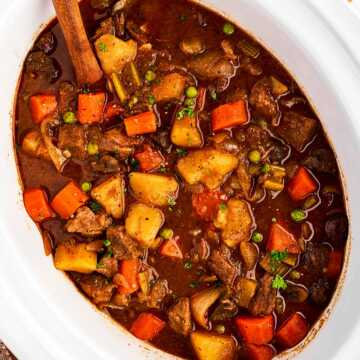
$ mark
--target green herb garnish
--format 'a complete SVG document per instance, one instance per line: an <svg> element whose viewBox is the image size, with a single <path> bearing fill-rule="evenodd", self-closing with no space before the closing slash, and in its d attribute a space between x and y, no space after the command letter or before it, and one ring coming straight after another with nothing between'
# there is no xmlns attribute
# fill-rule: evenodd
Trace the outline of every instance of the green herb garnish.
<svg viewBox="0 0 360 360"><path fill-rule="evenodd" d="M109 246L111 245L111 241L107 239L103 241L104 246L108 247Z"/></svg>
<svg viewBox="0 0 360 360"><path fill-rule="evenodd" d="M285 282L284 278L277 274L273 280L272 283L272 288L276 289L280 289L285 290L287 287L288 286L286 280Z"/></svg>
<svg viewBox="0 0 360 360"><path fill-rule="evenodd" d="M199 282L197 281L192 281L189 285L190 288L197 288L199 286Z"/></svg>
<svg viewBox="0 0 360 360"><path fill-rule="evenodd" d="M183 157L187 155L187 150L179 148L178 149L177 147L176 152L179 157Z"/></svg>
<svg viewBox="0 0 360 360"><path fill-rule="evenodd" d="M286 259L288 256L288 252L286 251L280 251L272 250L270 254L270 263L271 269L272 271L276 271L282 261Z"/></svg>
<svg viewBox="0 0 360 360"><path fill-rule="evenodd" d="M95 201L91 201L89 205L90 209L95 213L99 212L102 208L100 204Z"/></svg>
<svg viewBox="0 0 360 360"><path fill-rule="evenodd" d="M184 268L187 270L191 270L193 265L191 261L186 261L184 264Z"/></svg>
<svg viewBox="0 0 360 360"><path fill-rule="evenodd" d="M189 108L183 108L179 111L177 113L176 118L180 120L184 118L185 117L192 117L194 115L194 111L193 109L188 107Z"/></svg>
<svg viewBox="0 0 360 360"><path fill-rule="evenodd" d="M98 47L99 51L103 52L107 52L108 50L108 49L105 43L101 42L98 44Z"/></svg>

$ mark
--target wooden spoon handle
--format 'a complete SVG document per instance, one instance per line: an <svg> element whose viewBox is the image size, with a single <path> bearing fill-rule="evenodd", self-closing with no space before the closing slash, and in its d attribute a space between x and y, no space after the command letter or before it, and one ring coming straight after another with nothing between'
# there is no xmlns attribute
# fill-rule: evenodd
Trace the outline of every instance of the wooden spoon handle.
<svg viewBox="0 0 360 360"><path fill-rule="evenodd" d="M79 86L87 83L91 84L98 81L102 78L103 74L90 44L85 30L77 0L53 0L53 2L62 31L64 35L67 46L75 71Z"/></svg>

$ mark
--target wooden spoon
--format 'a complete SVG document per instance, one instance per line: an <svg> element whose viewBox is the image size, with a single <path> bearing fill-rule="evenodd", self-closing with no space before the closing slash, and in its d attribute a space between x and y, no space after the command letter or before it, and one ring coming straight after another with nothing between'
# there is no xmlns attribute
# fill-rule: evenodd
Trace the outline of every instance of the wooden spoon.
<svg viewBox="0 0 360 360"><path fill-rule="evenodd" d="M98 81L102 78L103 74L88 39L82 19L79 7L77 0L52 0L54 5L61 28L64 35L67 46L75 71L77 80L79 85L88 84L92 84Z"/></svg>

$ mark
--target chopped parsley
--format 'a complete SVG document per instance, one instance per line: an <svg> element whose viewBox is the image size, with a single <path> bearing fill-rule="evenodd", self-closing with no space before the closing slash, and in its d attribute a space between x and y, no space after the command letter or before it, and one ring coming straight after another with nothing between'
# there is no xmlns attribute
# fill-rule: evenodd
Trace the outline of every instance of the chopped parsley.
<svg viewBox="0 0 360 360"><path fill-rule="evenodd" d="M184 268L187 270L191 270L193 265L191 261L186 261L184 264Z"/></svg>
<svg viewBox="0 0 360 360"><path fill-rule="evenodd" d="M103 52L107 52L108 50L108 49L105 43L101 42L98 44L98 47L99 51Z"/></svg>
<svg viewBox="0 0 360 360"><path fill-rule="evenodd" d="M153 105L155 104L156 100L154 96L153 95L149 95L148 98L148 104Z"/></svg>
<svg viewBox="0 0 360 360"><path fill-rule="evenodd" d="M278 268L281 262L287 258L288 256L288 252L286 251L277 251L273 250L270 254L270 263L271 269L272 271L276 271Z"/></svg>
<svg viewBox="0 0 360 360"><path fill-rule="evenodd" d="M184 22L185 21L187 20L187 16L182 14L182 15L179 16L179 19Z"/></svg>
<svg viewBox="0 0 360 360"><path fill-rule="evenodd" d="M112 248L109 247L107 253L103 256L106 257L112 257L113 256L113 252Z"/></svg>
<svg viewBox="0 0 360 360"><path fill-rule="evenodd" d="M170 207L174 207L176 204L176 199L173 197L171 195L168 199L168 204Z"/></svg>
<svg viewBox="0 0 360 360"><path fill-rule="evenodd" d="M220 210L224 211L225 210L227 209L227 205L225 203L221 203L219 206Z"/></svg>
<svg viewBox="0 0 360 360"><path fill-rule="evenodd" d="M210 96L215 102L217 99L217 93L215 89L211 89L213 90L210 90Z"/></svg>
<svg viewBox="0 0 360 360"><path fill-rule="evenodd" d="M167 171L167 170L166 166L162 165L160 165L159 171L162 173L166 173Z"/></svg>
<svg viewBox="0 0 360 360"><path fill-rule="evenodd" d="M199 282L197 281L192 281L189 285L190 288L197 288L199 286Z"/></svg>
<svg viewBox="0 0 360 360"><path fill-rule="evenodd" d="M91 201L89 205L90 209L95 213L99 212L101 210L102 206L98 203L95 201Z"/></svg>
<svg viewBox="0 0 360 360"><path fill-rule="evenodd" d="M179 148L178 149L177 147L176 152L179 157L183 157L187 155L187 150Z"/></svg>
<svg viewBox="0 0 360 360"><path fill-rule="evenodd" d="M194 114L194 110L192 108L186 107L188 108L183 108L177 112L176 118L180 120L184 118L185 117L192 117Z"/></svg>
<svg viewBox="0 0 360 360"><path fill-rule="evenodd" d="M287 283L284 278L277 274L273 280L272 283L272 288L276 289L280 289L285 290L287 287L288 286Z"/></svg>
<svg viewBox="0 0 360 360"><path fill-rule="evenodd" d="M103 241L103 244L107 247L111 245L111 241L107 239Z"/></svg>
<svg viewBox="0 0 360 360"><path fill-rule="evenodd" d="M129 166L133 169L131 170L138 170L139 168L139 161L134 158L130 157L128 160L128 162Z"/></svg>

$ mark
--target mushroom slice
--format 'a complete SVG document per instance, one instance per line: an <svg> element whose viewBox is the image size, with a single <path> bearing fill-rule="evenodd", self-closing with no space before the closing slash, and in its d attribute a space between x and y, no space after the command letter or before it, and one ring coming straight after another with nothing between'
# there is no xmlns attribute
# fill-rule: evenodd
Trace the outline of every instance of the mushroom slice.
<svg viewBox="0 0 360 360"><path fill-rule="evenodd" d="M190 301L191 309L193 316L195 320L199 325L208 330L210 329L210 326L208 318L208 311L211 306L217 301L222 294L224 290L222 287L214 288L205 289L197 293L192 296Z"/></svg>
<svg viewBox="0 0 360 360"><path fill-rule="evenodd" d="M50 157L56 168L61 173L67 160L62 151L53 144L53 140L51 134L50 127L59 125L59 121L57 117L57 113L54 113L43 120L41 124L41 134L43 138L44 143Z"/></svg>

